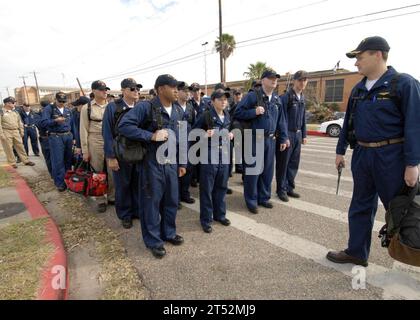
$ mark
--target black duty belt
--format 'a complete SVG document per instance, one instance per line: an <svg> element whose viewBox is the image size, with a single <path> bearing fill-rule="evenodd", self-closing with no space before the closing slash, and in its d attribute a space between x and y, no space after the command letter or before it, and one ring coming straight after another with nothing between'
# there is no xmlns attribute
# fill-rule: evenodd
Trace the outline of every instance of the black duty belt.
<svg viewBox="0 0 420 320"><path fill-rule="evenodd" d="M381 147L383 146L395 144L404 142L404 138L396 138L394 139L390 139L378 142L365 142L357 141L358 144L364 147L373 148Z"/></svg>
<svg viewBox="0 0 420 320"><path fill-rule="evenodd" d="M287 130L290 132L296 133L300 133L302 131L300 130Z"/></svg>

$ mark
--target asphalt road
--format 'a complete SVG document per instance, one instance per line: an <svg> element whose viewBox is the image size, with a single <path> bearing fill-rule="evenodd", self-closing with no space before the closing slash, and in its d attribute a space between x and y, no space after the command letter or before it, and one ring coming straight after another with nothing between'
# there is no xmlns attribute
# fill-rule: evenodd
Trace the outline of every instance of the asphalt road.
<svg viewBox="0 0 420 320"><path fill-rule="evenodd" d="M115 213L114 207L109 207L102 217L119 236L145 285L150 299L369 299L420 299L420 269L394 262L380 245L377 235L384 222L384 208L380 205L375 221L369 267L353 269L353 265L335 265L324 258L328 251L346 248L348 236L347 213L352 191L352 180L350 166L351 150L346 156L348 166L343 172L339 195L335 196L337 177L337 172L334 167L336 138L310 137L308 145L303 147L301 164L296 183L296 191L301 194L301 199L292 199L287 203L281 202L275 194L275 181L273 181L273 195L274 209L260 208L260 213L254 216L247 211L243 197L243 188L240 175L235 174L228 183L235 193L227 196L227 216L233 223L227 228L215 222L213 234L205 234L200 227L198 204L189 205L183 204L183 209L177 213L177 231L185 238L185 243L179 247L166 244L167 256L160 260L154 258L143 244L138 220L134 220L134 227L129 230L123 229ZM18 170L22 173L35 174L46 169L41 159L36 158L37 166L33 168L23 167ZM191 188L193 197L198 199L198 188Z"/></svg>
<svg viewBox="0 0 420 320"><path fill-rule="evenodd" d="M377 233L384 223L384 207L380 206L377 215L373 234L370 264L367 269L352 269L354 265L335 265L326 260L325 255L330 249L346 249L348 235L347 212L352 191L352 179L350 169L351 150L346 156L348 166L343 172L339 196L335 195L337 172L334 167L336 139L319 137L309 138L309 144L303 147L301 167L298 175L296 190L302 197L283 204L277 197L273 180L273 195L274 209L261 208L258 215L248 214L243 197L243 188L240 175L235 174L228 184L235 192L227 197L228 218L233 222L229 228L215 222L213 234L205 234L200 227L198 204L186 205L178 212L177 223L178 233L185 237L185 244L179 247L167 245L167 256L161 260L155 259L142 243L138 220L130 231L123 230L115 216L113 207L103 216L113 228L119 232L129 255L133 260L153 299L393 299L420 299L420 268L413 268L394 262L380 245ZM198 188L191 188L193 197L198 199Z"/></svg>

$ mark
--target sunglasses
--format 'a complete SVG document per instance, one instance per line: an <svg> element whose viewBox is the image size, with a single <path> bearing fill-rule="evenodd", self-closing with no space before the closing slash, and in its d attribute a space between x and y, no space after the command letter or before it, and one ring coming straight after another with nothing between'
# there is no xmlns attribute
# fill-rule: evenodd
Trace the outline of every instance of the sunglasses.
<svg viewBox="0 0 420 320"><path fill-rule="evenodd" d="M137 91L138 93L140 90L140 88L136 87L133 87L129 88L131 92Z"/></svg>

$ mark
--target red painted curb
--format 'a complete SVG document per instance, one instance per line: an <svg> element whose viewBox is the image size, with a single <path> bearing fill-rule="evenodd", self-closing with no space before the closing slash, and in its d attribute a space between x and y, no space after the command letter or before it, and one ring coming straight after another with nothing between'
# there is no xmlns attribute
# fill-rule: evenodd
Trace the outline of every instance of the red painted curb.
<svg viewBox="0 0 420 320"><path fill-rule="evenodd" d="M66 253L60 233L54 221L43 206L36 197L23 178L13 169L9 167L5 167L7 171L12 174L14 180L17 193L27 209L33 220L48 217L48 221L46 227L46 236L45 241L54 245L55 252L42 273L41 278L42 286L38 293L37 300L66 300L68 297L68 270Z"/></svg>
<svg viewBox="0 0 420 320"><path fill-rule="evenodd" d="M321 136L325 137L329 136L325 133L320 132L312 130L308 130L310 131L307 131L307 135L317 136Z"/></svg>

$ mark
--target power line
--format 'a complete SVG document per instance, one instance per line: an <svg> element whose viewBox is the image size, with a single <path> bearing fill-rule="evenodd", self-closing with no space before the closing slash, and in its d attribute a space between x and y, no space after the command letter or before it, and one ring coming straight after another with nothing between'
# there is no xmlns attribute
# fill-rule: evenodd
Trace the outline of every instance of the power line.
<svg viewBox="0 0 420 320"><path fill-rule="evenodd" d="M238 44L244 43L267 38L283 34L295 32L322 26L346 21L369 16L376 15L389 12L405 9L419 6L420 4L415 4L413 5L405 6L401 7L384 10L365 14L357 16L350 17L321 23L303 27L290 30L277 33L258 37L241 41L235 42Z"/></svg>
<svg viewBox="0 0 420 320"><path fill-rule="evenodd" d="M103 80L111 80L126 75L131 75L150 71L150 69L157 70L163 67L173 66L179 64L198 59L204 56L202 52L198 52L193 54L175 59L151 66L122 73L117 74L103 78ZM267 40L235 47L237 49L280 40L290 38L301 36L303 35L317 33L330 30L337 29L349 26L393 18L398 17L419 13L420 11L416 11L412 12L397 15L377 18L358 22L316 30L274 39ZM355 17L351 17L322 23L311 26L290 30L278 33L272 35L259 37L238 42L236 43L244 43L254 41L260 39L264 39L278 35L285 34L308 29L339 22L346 21L357 18L375 15L382 13L395 11L407 8L419 6L420 4L413 5L374 12ZM197 56L196 59L186 60L186 59ZM83 82L85 83L93 82L92 81ZM210 53L211 55L216 53Z"/></svg>
<svg viewBox="0 0 420 320"><path fill-rule="evenodd" d="M298 34L295 34L288 36L272 39L258 42L240 46L236 47L236 49L267 43L285 39L292 38L305 35L317 33L325 31L333 30L355 25L361 24L383 20L399 17L415 14L420 13L420 11L416 11L412 12L406 13L390 16L377 18L363 21L346 24L337 26L330 27L312 31L302 33Z"/></svg>
<svg viewBox="0 0 420 320"><path fill-rule="evenodd" d="M121 71L121 73L128 73L132 69L141 67L168 55L186 47L187 46L197 41L210 34L219 30L219 28L215 28L208 31L185 43L184 43L177 47L166 52L161 55L153 57L153 58L148 60L141 64ZM224 28L228 28L239 25L263 19L269 17L282 14L287 13L316 5L322 3L330 1L328 0L323 0L321 1L313 2L308 4L295 7L277 12L272 13L268 15L261 16L256 18L239 21L235 23L224 26ZM57 66L44 69L43 70L47 70L54 69L68 65L69 64L62 64ZM71 63L82 57L86 57L86 54L74 58L76 59L71 59ZM108 78L102 78L105 80Z"/></svg>
<svg viewBox="0 0 420 320"><path fill-rule="evenodd" d="M297 10L303 9L309 7L323 3L330 1L328 0L324 0L316 2L315 2L284 10L255 18L250 19L246 20L242 20L242 21L224 26L224 28L227 28L243 24L260 20L270 17L274 16L279 15Z"/></svg>
<svg viewBox="0 0 420 320"><path fill-rule="evenodd" d="M199 55L201 55L199 57L200 59L203 55L203 51L202 53L201 51L190 55L175 59L162 63L144 68L138 69L136 70L132 70L128 72L116 74L112 76L101 78L103 80L111 80L122 76L129 75L133 74L137 72L138 73L143 71L147 71L149 69L157 67L165 66L165 65L192 57ZM92 81L88 81L82 83L84 84L89 83L93 81L95 80L92 80Z"/></svg>

